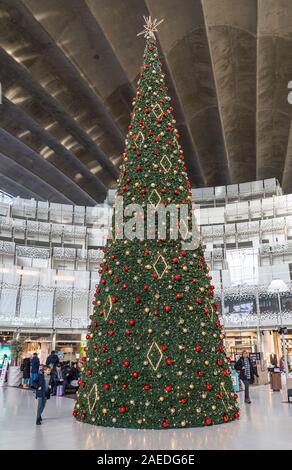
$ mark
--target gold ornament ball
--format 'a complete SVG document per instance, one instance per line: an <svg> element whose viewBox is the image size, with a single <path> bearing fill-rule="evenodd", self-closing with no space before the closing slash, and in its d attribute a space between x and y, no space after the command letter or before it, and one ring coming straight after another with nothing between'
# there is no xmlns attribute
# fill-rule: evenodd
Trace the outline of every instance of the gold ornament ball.
<svg viewBox="0 0 292 470"><path fill-rule="evenodd" d="M206 290L202 287L199 289L201 293L202 293Z"/></svg>
<svg viewBox="0 0 292 470"><path fill-rule="evenodd" d="M206 399L206 394L202 394L201 397L202 395L202 399Z"/></svg>
<svg viewBox="0 0 292 470"><path fill-rule="evenodd" d="M101 305L101 301L99 300L96 302L99 307Z"/></svg>
<svg viewBox="0 0 292 470"><path fill-rule="evenodd" d="M181 426L184 427L186 426L186 421L184 420L182 421L181 422Z"/></svg>
<svg viewBox="0 0 292 470"><path fill-rule="evenodd" d="M137 422L138 424L142 424L142 420L140 419L138 419Z"/></svg>
<svg viewBox="0 0 292 470"><path fill-rule="evenodd" d="M199 413L201 412L201 408L197 407L199 408L196 408L196 412Z"/></svg>
<svg viewBox="0 0 292 470"><path fill-rule="evenodd" d="M105 407L102 408L102 413L105 414L107 414L108 413L108 409Z"/></svg>
<svg viewBox="0 0 292 470"><path fill-rule="evenodd" d="M189 387L192 391L194 389L194 385L192 384L190 384Z"/></svg>
<svg viewBox="0 0 292 470"><path fill-rule="evenodd" d="M128 256L130 255L130 251L128 250L126 250L125 255Z"/></svg>
<svg viewBox="0 0 292 470"><path fill-rule="evenodd" d="M182 269L184 270L182 271L188 271L188 268L185 264Z"/></svg>
<svg viewBox="0 0 292 470"><path fill-rule="evenodd" d="M77 410L78 409L80 408L80 404L78 403L76 406Z"/></svg>
<svg viewBox="0 0 292 470"><path fill-rule="evenodd" d="M150 327L148 330L148 334L152 334L153 331Z"/></svg>
<svg viewBox="0 0 292 470"><path fill-rule="evenodd" d="M162 396L160 396L159 399L159 401L163 402L164 401L164 397Z"/></svg>
<svg viewBox="0 0 292 470"><path fill-rule="evenodd" d="M133 405L135 404L134 400L130 400L130 404Z"/></svg>
<svg viewBox="0 0 292 470"><path fill-rule="evenodd" d="M216 410L216 405L212 405L212 409L213 411Z"/></svg>
<svg viewBox="0 0 292 470"><path fill-rule="evenodd" d="M117 420L115 419L117 418L113 418L112 421L114 423L116 423Z"/></svg>
<svg viewBox="0 0 292 470"><path fill-rule="evenodd" d="M206 367L207 366L209 365L209 361L207 359L205 362Z"/></svg>
<svg viewBox="0 0 292 470"><path fill-rule="evenodd" d="M189 311L193 311L194 309L194 307L190 305L188 307Z"/></svg>
<svg viewBox="0 0 292 470"><path fill-rule="evenodd" d="M145 265L145 269L149 270L153 267L149 264L147 265Z"/></svg>
<svg viewBox="0 0 292 470"><path fill-rule="evenodd" d="M150 308L147 307L144 309L145 313L149 313L150 312Z"/></svg>
<svg viewBox="0 0 292 470"><path fill-rule="evenodd" d="M206 334L206 332L204 331L202 331L202 336L205 336Z"/></svg>
<svg viewBox="0 0 292 470"><path fill-rule="evenodd" d="M176 410L174 409L176 408L171 408L170 410L171 414L174 414Z"/></svg>

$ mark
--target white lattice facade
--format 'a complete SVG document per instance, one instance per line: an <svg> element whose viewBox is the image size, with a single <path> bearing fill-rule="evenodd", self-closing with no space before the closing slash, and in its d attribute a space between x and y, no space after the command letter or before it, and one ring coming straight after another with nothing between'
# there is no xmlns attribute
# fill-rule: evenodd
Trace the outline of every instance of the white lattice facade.
<svg viewBox="0 0 292 470"><path fill-rule="evenodd" d="M3 196L0 203L0 327L24 328L67 329L82 330L86 327L92 307L92 294L98 279L98 265L103 256L101 249L106 242L111 214L111 205L114 199L114 191L110 191L105 203L92 207L72 206ZM223 187L193 189L193 200L197 207L197 216L208 262L214 279L218 301L223 306L225 328L250 327L272 328L277 326L278 316L276 299L267 292L271 279L280 278L291 288L292 254L292 195L283 195L277 180L273 179ZM292 326L292 300L289 292L282 297L285 323Z"/></svg>

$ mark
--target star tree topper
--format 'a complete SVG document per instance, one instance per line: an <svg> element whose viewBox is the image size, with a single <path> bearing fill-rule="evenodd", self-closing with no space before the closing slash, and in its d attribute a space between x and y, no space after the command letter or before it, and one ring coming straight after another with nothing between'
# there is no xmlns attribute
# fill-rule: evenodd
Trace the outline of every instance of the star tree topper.
<svg viewBox="0 0 292 470"><path fill-rule="evenodd" d="M143 34L145 38L150 35L151 36L154 38L155 38L155 36L154 32L157 32L157 27L164 21L163 19L159 21L156 19L152 20L151 16L147 17L143 16L145 22L144 27L144 28L141 32L136 35L139 36Z"/></svg>

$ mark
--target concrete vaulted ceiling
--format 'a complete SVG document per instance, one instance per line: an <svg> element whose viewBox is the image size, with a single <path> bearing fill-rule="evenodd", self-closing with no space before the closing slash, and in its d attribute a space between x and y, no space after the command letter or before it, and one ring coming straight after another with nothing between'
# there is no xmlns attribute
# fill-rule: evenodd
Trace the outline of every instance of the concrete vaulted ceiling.
<svg viewBox="0 0 292 470"><path fill-rule="evenodd" d="M222 185L273 177L278 178L286 192L292 192L292 145L291 106L287 102L288 82L292 80L292 0L0 0L0 80L2 88L2 102L0 110L0 189L15 195L90 206L104 200L107 189L115 187L138 72L144 48L144 40L135 36L142 28L144 14L164 19L157 35L179 131L181 136L192 186Z"/></svg>

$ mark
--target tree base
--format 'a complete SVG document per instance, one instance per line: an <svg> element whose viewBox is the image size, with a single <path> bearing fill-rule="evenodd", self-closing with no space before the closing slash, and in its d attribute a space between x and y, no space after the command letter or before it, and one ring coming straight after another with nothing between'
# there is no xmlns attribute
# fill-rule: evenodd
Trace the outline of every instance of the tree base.
<svg viewBox="0 0 292 470"><path fill-rule="evenodd" d="M111 421L106 422L106 420L98 421L99 420L92 421L92 418L86 418L82 419L76 416L76 420L82 423L103 427L107 427L121 429L131 429L152 430L187 429L201 427L211 427L215 425L227 424L233 421L239 420L233 416L226 421L222 418L221 420L217 418L215 422L213 420L211 424L207 424L203 421L199 421L189 422L183 425L183 419L181 423L173 425L170 423L166 426L162 426L161 422L156 425L152 425L152 426L135 423L135 425L131 423L114 423Z"/></svg>

